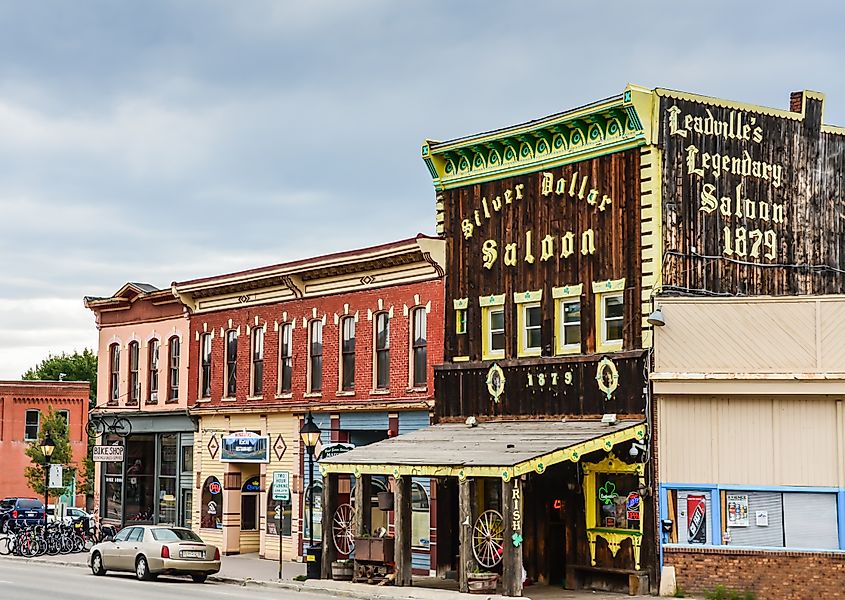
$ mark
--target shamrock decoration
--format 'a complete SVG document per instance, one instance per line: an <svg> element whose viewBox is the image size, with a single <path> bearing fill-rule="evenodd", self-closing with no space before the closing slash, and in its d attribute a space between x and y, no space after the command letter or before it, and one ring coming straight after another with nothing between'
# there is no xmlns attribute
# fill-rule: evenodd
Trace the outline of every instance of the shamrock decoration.
<svg viewBox="0 0 845 600"><path fill-rule="evenodd" d="M617 496L615 484L611 481L607 481L599 490L599 498L603 504L608 505L612 503Z"/></svg>
<svg viewBox="0 0 845 600"><path fill-rule="evenodd" d="M522 544L523 540L523 536L520 534L516 532L512 534L512 539L513 545L514 547L518 547Z"/></svg>

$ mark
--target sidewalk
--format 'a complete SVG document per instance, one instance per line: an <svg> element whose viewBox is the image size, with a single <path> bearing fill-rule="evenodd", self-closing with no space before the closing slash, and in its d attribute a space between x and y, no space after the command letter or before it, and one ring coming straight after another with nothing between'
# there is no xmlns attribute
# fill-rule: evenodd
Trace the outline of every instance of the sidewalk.
<svg viewBox="0 0 845 600"><path fill-rule="evenodd" d="M510 600L503 596L496 595L476 596L456 592L454 583L440 581L433 578L415 578L413 587L378 586L328 580L310 580L302 582L294 581L294 577L305 574L306 568L304 563L284 562L284 580L278 580L278 562L260 559L257 554L222 556L221 570L217 575L209 577L209 581L245 586L256 586L291 590L363 600L468 600L475 597L481 600ZM603 593L586 590L572 591L550 586L530 586L525 588L523 597L538 600L573 600L589 598L595 600L621 600L630 596L622 594ZM17 557L0 557L0 560L16 560L83 568L87 568L87 552L62 556L46 556L29 559ZM436 589L442 586L453 589Z"/></svg>

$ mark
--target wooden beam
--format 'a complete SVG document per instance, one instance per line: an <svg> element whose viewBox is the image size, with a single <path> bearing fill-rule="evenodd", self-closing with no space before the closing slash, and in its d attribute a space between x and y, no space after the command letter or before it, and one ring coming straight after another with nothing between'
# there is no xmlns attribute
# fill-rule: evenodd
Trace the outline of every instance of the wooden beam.
<svg viewBox="0 0 845 600"><path fill-rule="evenodd" d="M523 535L522 486L519 478L513 478L502 482L502 499L504 526L503 573L503 595L508 596L522 596L523 584L523 556L521 535Z"/></svg>
<svg viewBox="0 0 845 600"><path fill-rule="evenodd" d="M460 592L466 593L469 591L468 584L468 575L476 566L472 551L472 531L474 523L474 505L473 480L468 478L459 481L459 540L460 538L458 571Z"/></svg>
<svg viewBox="0 0 845 600"><path fill-rule="evenodd" d="M323 481L322 511L323 517L322 552L321 579L331 579L331 565L337 558L337 551L332 536L332 528L331 526L338 503L338 474L328 474Z"/></svg>
<svg viewBox="0 0 845 600"><path fill-rule="evenodd" d="M355 512L355 535L359 537L371 534L372 501L371 503L372 494L371 475L361 475L356 484L354 508Z"/></svg>
<svg viewBox="0 0 845 600"><path fill-rule="evenodd" d="M411 521L412 517L411 502L411 477L405 476L395 480L394 504L395 526L394 524L396 538L395 549L396 577L395 582L396 586L412 586L412 564Z"/></svg>

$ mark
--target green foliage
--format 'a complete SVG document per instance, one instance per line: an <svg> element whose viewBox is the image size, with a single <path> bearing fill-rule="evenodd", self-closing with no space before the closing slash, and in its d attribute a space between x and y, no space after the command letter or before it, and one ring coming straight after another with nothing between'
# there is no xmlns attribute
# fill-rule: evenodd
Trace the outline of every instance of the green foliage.
<svg viewBox="0 0 845 600"><path fill-rule="evenodd" d="M85 348L81 353L76 351L72 354L63 353L56 355L49 354L47 358L43 360L34 367L28 370L23 374L22 379L27 380L37 380L56 381L60 380L60 374L65 373L63 380L68 381L90 381L89 400L89 407L93 408L96 402L97 372L97 356L93 350Z"/></svg>
<svg viewBox="0 0 845 600"><path fill-rule="evenodd" d="M677 584L674 592L672 597L681 598L687 597L685 591L682 586L678 585Z"/></svg>
<svg viewBox="0 0 845 600"><path fill-rule="evenodd" d="M750 591L745 591L731 590L722 585L717 585L712 591L704 593L707 600L755 600L756 597L754 593Z"/></svg>
<svg viewBox="0 0 845 600"><path fill-rule="evenodd" d="M63 418L49 406L47 414L42 413L40 430L38 439L28 443L25 453L32 460L33 466L26 467L24 472L28 485L36 494L39 498L43 498L45 493L46 474L45 460L41 447L41 443L48 433L56 446L50 460L52 464L64 464L63 479L64 489L51 489L51 495L57 497L67 493L69 487L76 476L76 469L72 461L72 454L69 439L68 426Z"/></svg>
<svg viewBox="0 0 845 600"><path fill-rule="evenodd" d="M298 575L294 577L293 580L299 582L303 582L307 580L307 576L305 575Z"/></svg>

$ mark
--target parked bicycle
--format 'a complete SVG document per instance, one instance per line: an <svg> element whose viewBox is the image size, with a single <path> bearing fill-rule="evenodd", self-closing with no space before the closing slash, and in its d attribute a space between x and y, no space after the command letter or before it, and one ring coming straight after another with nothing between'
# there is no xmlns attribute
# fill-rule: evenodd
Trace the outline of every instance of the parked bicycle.
<svg viewBox="0 0 845 600"><path fill-rule="evenodd" d="M112 419L102 416L90 418L87 427L89 435L93 437L98 437L106 433L115 434L121 437L128 437L131 433L131 423L128 419L121 417L116 417Z"/></svg>
<svg viewBox="0 0 845 600"><path fill-rule="evenodd" d="M100 528L89 525L88 519L81 519L69 525L61 522L53 523L46 525L22 526L14 524L10 526L8 534L4 537L0 537L0 555L7 555L11 554L24 557L34 557L46 554L54 555L75 553L88 551L93 545L115 535L115 529L107 525Z"/></svg>

